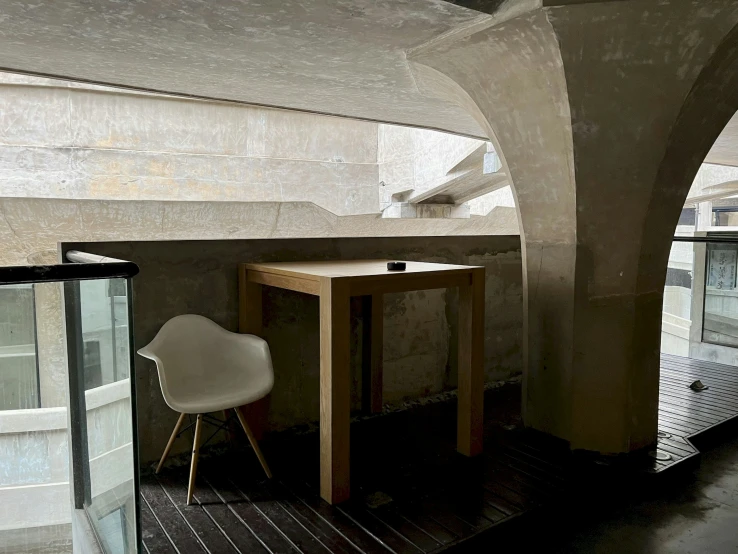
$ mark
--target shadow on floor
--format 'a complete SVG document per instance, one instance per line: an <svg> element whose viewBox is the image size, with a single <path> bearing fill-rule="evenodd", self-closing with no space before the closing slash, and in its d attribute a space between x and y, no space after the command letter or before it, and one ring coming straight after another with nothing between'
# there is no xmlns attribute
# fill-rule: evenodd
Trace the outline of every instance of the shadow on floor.
<svg viewBox="0 0 738 554"><path fill-rule="evenodd" d="M575 517L557 518L538 527L534 536L524 535L514 542L517 548L534 549L544 548L546 552L569 553L713 553L738 552L738 439L734 439L703 454L701 466L691 475L640 490L636 488L626 493L604 499L595 497L572 513ZM504 552L513 547L513 541L497 544Z"/></svg>
<svg viewBox="0 0 738 554"><path fill-rule="evenodd" d="M160 476L147 475L142 478L142 512L144 545L148 552L266 552L345 553L518 552L522 551L569 552L738 552L734 531L738 525L738 439L706 453L697 473L674 471L654 473L654 461L644 458L624 464L571 454L562 443L520 428L520 386L509 385L485 394L485 453L472 461L455 454L455 401L432 404L352 424L352 500L339 506L329 506L318 498L318 434L282 434L262 444L276 478L267 482L252 450L239 446L217 456L205 457L200 466L194 505L186 506L187 467L165 469ZM696 464L676 464L691 470Z"/></svg>

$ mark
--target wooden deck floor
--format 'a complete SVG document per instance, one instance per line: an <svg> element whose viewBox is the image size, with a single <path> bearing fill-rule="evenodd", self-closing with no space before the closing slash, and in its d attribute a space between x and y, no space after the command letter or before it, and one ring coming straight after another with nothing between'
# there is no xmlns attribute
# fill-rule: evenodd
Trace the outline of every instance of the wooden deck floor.
<svg viewBox="0 0 738 554"><path fill-rule="evenodd" d="M145 551L153 553L302 552L306 553L351 552L414 554L446 551L456 547L474 552L474 541L485 540L529 518L568 510L583 489L592 489L592 475L613 487L612 478L602 478L589 459L581 460L556 441L521 429L519 415L519 387L510 386L487 393L485 415L485 455L471 461L454 453L455 403L434 404L355 423L352 427L352 500L337 507L322 502L317 495L318 455L316 434L293 435L263 445L276 477L271 481L265 480L253 453L246 448L201 461L194 505L185 506L187 467L164 470L159 476L147 475L142 480L142 522ZM694 460L698 453L690 439L700 432L738 416L738 368L665 356L662 361L661 396L659 415L660 429L669 435L659 439L659 448L673 457L664 463L642 458L638 469L661 473L685 460ZM686 387L699 378L711 389L697 394Z"/></svg>
<svg viewBox="0 0 738 554"><path fill-rule="evenodd" d="M662 355L661 366L659 408L659 426L660 434L658 449L670 455L672 460L655 463L654 470L659 472L700 454L691 440L707 432L734 421L738 418L738 368L730 366L669 355ZM709 388L701 392L692 391L688 386L696 380L700 380Z"/></svg>

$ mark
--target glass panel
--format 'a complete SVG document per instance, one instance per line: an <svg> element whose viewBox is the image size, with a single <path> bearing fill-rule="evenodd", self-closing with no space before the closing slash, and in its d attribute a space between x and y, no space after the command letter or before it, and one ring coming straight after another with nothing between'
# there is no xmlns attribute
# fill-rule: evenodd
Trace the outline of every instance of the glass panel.
<svg viewBox="0 0 738 554"><path fill-rule="evenodd" d="M722 207L713 209L713 226L730 227L738 226L738 207Z"/></svg>
<svg viewBox="0 0 738 554"><path fill-rule="evenodd" d="M66 369L63 346L63 326L60 284L40 284L36 289L31 285L0 285L0 552L41 552L72 553L72 546L68 436L65 381ZM40 356L44 370L44 407L40 408L38 360ZM36 308L45 316L46 332L36 333ZM61 346L61 356L56 358L57 350ZM40 304L34 297L40 292Z"/></svg>
<svg viewBox="0 0 738 554"><path fill-rule="evenodd" d="M36 352L34 295L32 285L0 285L0 410L10 410L39 408L37 360Z"/></svg>
<svg viewBox="0 0 738 554"><path fill-rule="evenodd" d="M80 281L79 289L85 399L87 415L87 446L89 463L90 499L85 506L99 538L106 552L120 554L135 552L136 537L135 510L134 459L132 426L127 283L123 279Z"/></svg>
<svg viewBox="0 0 738 554"><path fill-rule="evenodd" d="M703 341L733 347L738 346L738 283L736 279L738 267L738 244L727 244L709 243L707 247L707 276L705 288L703 331Z"/></svg>
<svg viewBox="0 0 738 554"><path fill-rule="evenodd" d="M688 357L690 345L689 339L691 326L691 322L694 276L694 251L692 243L674 242L672 246L668 264L663 303L661 350L664 353Z"/></svg>

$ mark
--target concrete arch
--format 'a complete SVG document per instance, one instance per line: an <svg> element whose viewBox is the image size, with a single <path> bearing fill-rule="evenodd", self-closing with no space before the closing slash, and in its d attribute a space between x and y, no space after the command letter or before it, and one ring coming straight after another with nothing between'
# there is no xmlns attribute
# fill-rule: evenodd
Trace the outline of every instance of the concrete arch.
<svg viewBox="0 0 738 554"><path fill-rule="evenodd" d="M644 222L643 236L652 238L642 245L640 265L648 269L643 272L638 284L639 289L646 290L654 287L663 290L671 240L682 208L701 165L720 134L738 110L738 25L725 37L708 63L701 72L685 101L669 137L666 150L658 171L649 209L653 216ZM653 277L654 282L647 281Z"/></svg>
<svg viewBox="0 0 738 554"><path fill-rule="evenodd" d="M506 172L511 176L523 247L524 317L524 397L523 408L526 424L549 433L568 438L571 419L570 404L567 399L570 380L554 371L532 371L531 368L571 368L573 361L573 288L576 257L576 206L573 143L566 82L556 36L545 12L538 10L502 22L461 38L455 37L444 43L435 42L427 47L414 50L407 56L416 71L416 81L430 92L441 95L469 110L502 154ZM538 397L540 401L529 402L530 397ZM550 217L540 218L546 212Z"/></svg>
<svg viewBox="0 0 738 554"><path fill-rule="evenodd" d="M513 195L520 233L524 238L524 231L520 214L519 201L517 197L514 177L510 173L504 150L494 129L467 91L462 88L458 83L434 68L420 63L410 62L415 81L420 90L427 94L450 100L470 113L484 131L500 159L502 167L501 171L506 174Z"/></svg>
<svg viewBox="0 0 738 554"><path fill-rule="evenodd" d="M572 223L574 200L574 165L566 82L556 36L545 12L538 10L497 24L493 23L466 36L450 35L447 41L436 41L407 53L421 92L451 101L468 111L486 133L501 154L505 169L512 179L524 242L573 242L576 234ZM560 225L538 225L536 217L528 217L528 212L535 212L545 206L560 215ZM549 156L537 156L543 150L548 150Z"/></svg>
<svg viewBox="0 0 738 554"><path fill-rule="evenodd" d="M648 364L658 367L662 325L661 315L668 263L673 237L682 208L699 169L717 138L738 109L738 25L727 34L695 81L680 110L668 138L663 158L658 168L647 211L648 217L644 217L636 287L636 296L639 301L633 334L642 339L633 343L633 357L635 369L631 374L628 398L638 397L637 389L658 390L658 372L649 370ZM645 410L638 410L643 414L651 413L655 425L658 396L651 395L651 406Z"/></svg>
<svg viewBox="0 0 738 554"><path fill-rule="evenodd" d="M712 82L710 66L730 63L725 44L738 20L738 7L723 0L709 0L704 3L625 2L562 6L535 10L474 33L414 51L408 59L435 69L457 83L471 98L500 143L515 186L525 250L525 355L523 413L526 425L568 440L572 448L614 453L634 451L652 445L656 439L661 309L668 246L689 185L680 193L664 185L681 151L673 144L702 121L699 114L687 117L696 90ZM691 172L682 170L681 179L692 178L712 142L706 140ZM729 108L711 133L713 141L731 114ZM671 207L668 218L663 217L661 202Z"/></svg>

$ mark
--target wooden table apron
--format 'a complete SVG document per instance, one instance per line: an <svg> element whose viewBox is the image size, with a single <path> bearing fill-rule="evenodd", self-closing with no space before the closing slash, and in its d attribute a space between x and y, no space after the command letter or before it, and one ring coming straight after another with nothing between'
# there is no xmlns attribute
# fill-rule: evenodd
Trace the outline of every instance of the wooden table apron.
<svg viewBox="0 0 738 554"><path fill-rule="evenodd" d="M387 272L385 260L360 262L322 262L251 264L239 264L239 332L262 335L262 286L266 285L310 294L320 297L320 486L322 498L332 504L343 502L350 497L350 374L350 297L361 296L366 331L363 338L371 344L363 361L369 377L365 380L365 407L375 412L382 410L382 352L383 294L388 293L455 287L459 287L457 451L464 455L474 456L482 452L483 434L484 267L454 266L408 262L408 272ZM386 272L378 274L376 264L382 264ZM362 274L360 267L372 267L368 274Z"/></svg>

